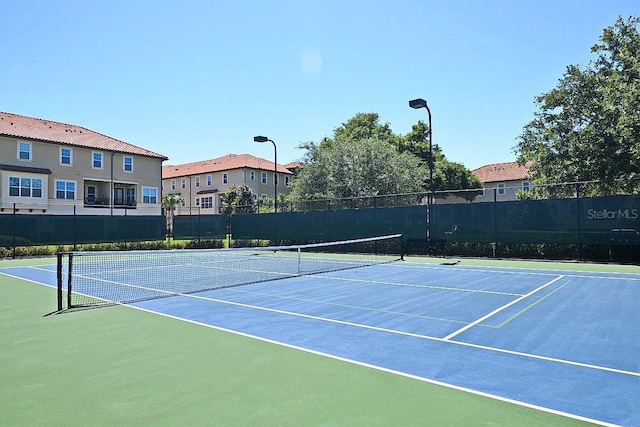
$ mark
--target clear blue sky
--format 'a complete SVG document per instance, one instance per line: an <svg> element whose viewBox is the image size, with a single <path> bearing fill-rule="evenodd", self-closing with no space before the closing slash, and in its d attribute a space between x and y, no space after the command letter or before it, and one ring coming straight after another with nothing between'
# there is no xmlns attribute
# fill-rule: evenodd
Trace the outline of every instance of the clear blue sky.
<svg viewBox="0 0 640 427"><path fill-rule="evenodd" d="M1 0L0 110L79 125L166 155L175 164L214 158L230 153L248 153L272 160L273 146L253 143L253 135L265 135L277 142L279 164L303 157L300 142L318 141L360 111L378 113L382 123L388 122L395 133L406 134L418 120L426 120L426 111L409 109L408 99L426 98L433 114L433 138L448 158L473 169L486 164L514 160L513 147L524 125L533 118L535 96L553 89L569 64L586 64L594 57L590 50L604 30L620 16L640 16L640 0L443 1L427 0L276 0L272 1L154 0L19 0Z"/></svg>

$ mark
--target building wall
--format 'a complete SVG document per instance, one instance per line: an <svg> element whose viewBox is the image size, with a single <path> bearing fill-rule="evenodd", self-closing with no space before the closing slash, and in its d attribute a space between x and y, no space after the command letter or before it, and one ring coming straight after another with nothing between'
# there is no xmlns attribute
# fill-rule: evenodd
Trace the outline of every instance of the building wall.
<svg viewBox="0 0 640 427"><path fill-rule="evenodd" d="M163 194L178 194L184 198L184 206L180 206L175 210L175 215L202 214L212 214L220 212L220 195L224 194L232 186L239 186L245 183L257 198L273 198L274 192L273 170L269 171L249 168L238 168L229 170L204 173L186 176L163 179ZM279 172L278 194L288 194L291 190L290 186L285 186L285 174ZM266 173L266 183L262 182L262 172ZM207 175L211 175L211 185L207 185ZM207 198L211 198L211 204L202 202ZM175 188L171 185L175 181ZM199 177L199 187L197 184Z"/></svg>
<svg viewBox="0 0 640 427"><path fill-rule="evenodd" d="M123 214L126 207L128 215L161 215L161 159L118 153L113 153L90 148L78 147L52 143L22 140L31 144L31 160L20 159L18 155L18 139L0 137L0 164L22 167L49 169L51 174L23 171L0 170L0 208L3 213L12 213L14 205L21 212L45 212L55 214ZM11 195L9 177L42 179L43 186L41 197L28 197ZM57 183L62 182L75 184L73 198L57 198ZM143 188L156 189L156 203L143 203ZM111 200L116 201L115 195L121 193L131 195L127 204L125 200L117 206L112 205ZM61 148L70 150L70 163L66 164L61 162ZM92 166L94 153L102 153L102 166L97 168ZM132 158L132 171L123 170L124 157ZM88 187L94 187L95 192L91 199L92 203L88 203ZM112 181L114 190L112 198L111 185Z"/></svg>
<svg viewBox="0 0 640 427"><path fill-rule="evenodd" d="M474 202L494 202L494 188L495 190L495 197L496 201L510 201L517 200L517 195L518 191L524 190L529 182L528 180L510 180L512 181L496 182L488 182L484 184L484 194L475 199ZM503 186L499 185L503 183Z"/></svg>

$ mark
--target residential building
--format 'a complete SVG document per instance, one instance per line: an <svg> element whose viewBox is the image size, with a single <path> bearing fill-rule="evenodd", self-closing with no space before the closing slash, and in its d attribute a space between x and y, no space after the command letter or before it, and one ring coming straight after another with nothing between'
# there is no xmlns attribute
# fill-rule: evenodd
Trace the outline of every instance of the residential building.
<svg viewBox="0 0 640 427"><path fill-rule="evenodd" d="M531 187L529 170L528 169L529 163L523 165L516 162L505 162L486 165L472 171L484 184L482 196L474 200L478 202L485 201L494 201L494 196L496 201L503 201L516 200L517 196L518 190L528 191Z"/></svg>
<svg viewBox="0 0 640 427"><path fill-rule="evenodd" d="M273 198L275 189L279 195L288 194L290 190L293 176L293 172L282 165L277 165L277 175L274 174L274 162L247 154L229 154L218 158L179 165L164 165L162 172L162 182L163 194L174 194L181 195L185 201L183 205L177 208L175 214L180 215L214 213L220 213L220 195L225 193L232 186L238 187L244 183L248 186L256 199Z"/></svg>
<svg viewBox="0 0 640 427"><path fill-rule="evenodd" d="M161 215L161 184L162 162L168 159L164 155L118 140L80 126L3 112L0 112L0 214L17 213L123 215Z"/></svg>

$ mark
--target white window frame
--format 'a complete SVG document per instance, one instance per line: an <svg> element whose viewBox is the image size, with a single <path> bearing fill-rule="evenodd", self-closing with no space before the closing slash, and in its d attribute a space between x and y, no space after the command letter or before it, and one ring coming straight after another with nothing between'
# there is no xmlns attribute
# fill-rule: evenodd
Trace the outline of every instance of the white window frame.
<svg viewBox="0 0 640 427"><path fill-rule="evenodd" d="M500 195L504 195L506 191L506 187L505 183L498 183L497 186L497 194Z"/></svg>
<svg viewBox="0 0 640 427"><path fill-rule="evenodd" d="M182 189L186 189L186 178L181 178L181 187Z"/></svg>
<svg viewBox="0 0 640 427"><path fill-rule="evenodd" d="M103 170L104 168L104 156L102 152L94 151L93 151L91 155L91 165L92 169ZM98 163L97 165L95 164Z"/></svg>
<svg viewBox="0 0 640 427"><path fill-rule="evenodd" d="M253 170L252 169L249 173L250 181L255 181L256 177L255 171Z"/></svg>
<svg viewBox="0 0 640 427"><path fill-rule="evenodd" d="M60 166L71 167L73 166L73 149L69 147L64 147L64 146L59 148L59 164Z"/></svg>
<svg viewBox="0 0 640 427"><path fill-rule="evenodd" d="M173 179L171 181L171 190L175 190L176 188L176 181L177 180Z"/></svg>
<svg viewBox="0 0 640 427"><path fill-rule="evenodd" d="M213 202L213 197L211 196L201 197L201 207L204 209L211 209L214 207Z"/></svg>
<svg viewBox="0 0 640 427"><path fill-rule="evenodd" d="M76 200L77 194L77 182L72 180L54 180L55 199L62 200ZM58 186L59 184L63 184L64 188L59 190ZM59 192L64 192L64 197L59 197ZM73 188L71 189L69 188L70 184Z"/></svg>
<svg viewBox="0 0 640 427"><path fill-rule="evenodd" d="M227 174L226 172L222 174L222 184L226 184L225 185L229 183L229 179L228 172Z"/></svg>
<svg viewBox="0 0 640 427"><path fill-rule="evenodd" d="M265 185L268 184L268 179L267 174L266 172L262 172L261 175L261 183Z"/></svg>
<svg viewBox="0 0 640 427"><path fill-rule="evenodd" d="M530 181L523 181L521 186L523 191L529 191L531 189L531 185Z"/></svg>
<svg viewBox="0 0 640 427"><path fill-rule="evenodd" d="M156 187L147 187L143 186L142 189L142 203L145 204L157 204L158 202L158 188Z"/></svg>
<svg viewBox="0 0 640 427"><path fill-rule="evenodd" d="M208 187L212 186L212 176L211 174L207 174L206 177L206 184Z"/></svg>
<svg viewBox="0 0 640 427"><path fill-rule="evenodd" d="M33 147L31 142L23 141L17 141L17 160L25 162L31 162L33 157L32 153ZM25 157L22 156L24 152Z"/></svg>
<svg viewBox="0 0 640 427"><path fill-rule="evenodd" d="M41 178L25 176L9 176L7 181L8 185L8 193L10 197L33 198L43 198L43 179ZM12 194L12 192L17 192L17 194ZM18 184L14 185L11 184Z"/></svg>
<svg viewBox="0 0 640 427"><path fill-rule="evenodd" d="M200 176L196 176L195 179L195 187L198 188L200 187Z"/></svg>
<svg viewBox="0 0 640 427"><path fill-rule="evenodd" d="M123 172L132 173L134 172L134 158L131 156L124 156L123 159Z"/></svg>

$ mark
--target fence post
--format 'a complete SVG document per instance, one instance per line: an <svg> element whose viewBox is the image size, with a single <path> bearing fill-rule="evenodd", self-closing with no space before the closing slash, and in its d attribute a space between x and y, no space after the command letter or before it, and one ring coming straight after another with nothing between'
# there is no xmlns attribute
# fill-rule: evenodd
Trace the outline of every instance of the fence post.
<svg viewBox="0 0 640 427"><path fill-rule="evenodd" d="M76 209L76 207L74 204L73 209L73 250L76 251L77 249L77 234L76 229L77 231Z"/></svg>
<svg viewBox="0 0 640 427"><path fill-rule="evenodd" d="M576 181L576 212L577 234L577 249L578 261L582 261L581 235L580 212L580 183Z"/></svg>
<svg viewBox="0 0 640 427"><path fill-rule="evenodd" d="M493 188L493 206L494 238L492 244L492 252L493 258L497 258L497 244L498 240L497 217L497 188Z"/></svg>
<svg viewBox="0 0 640 427"><path fill-rule="evenodd" d="M17 231L16 220L16 204L14 201L13 206L12 218L13 224L13 228L12 249L12 258L15 259L16 257L16 235Z"/></svg>

